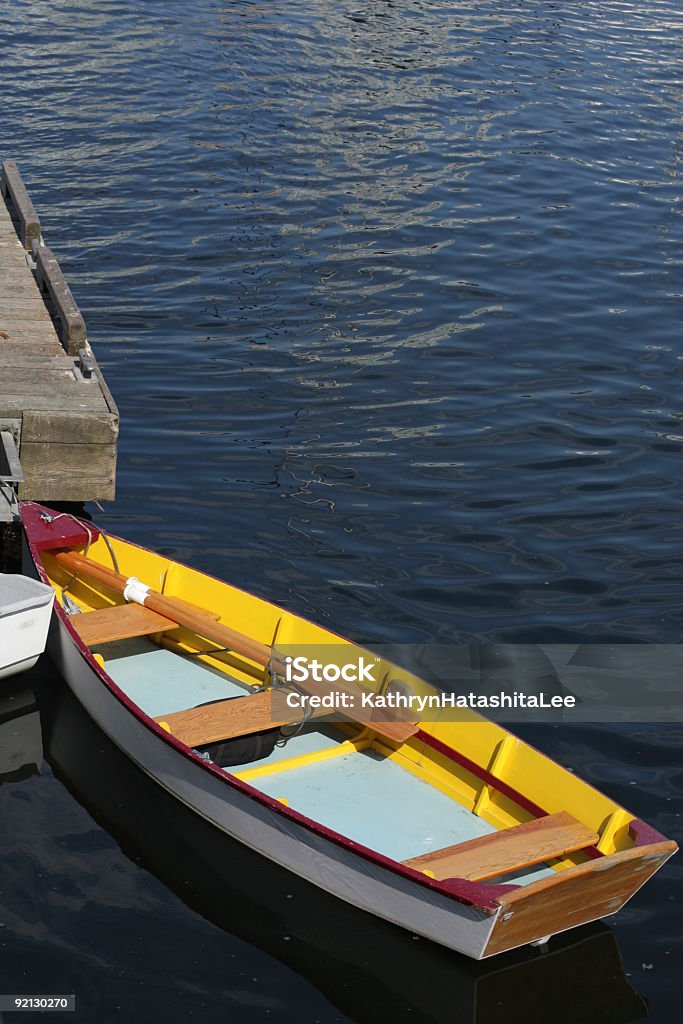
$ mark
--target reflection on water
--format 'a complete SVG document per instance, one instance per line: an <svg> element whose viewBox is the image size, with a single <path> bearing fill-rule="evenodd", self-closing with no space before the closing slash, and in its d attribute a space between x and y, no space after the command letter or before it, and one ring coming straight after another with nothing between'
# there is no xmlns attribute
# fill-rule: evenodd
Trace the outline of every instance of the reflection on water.
<svg viewBox="0 0 683 1024"><path fill-rule="evenodd" d="M43 759L42 735L39 712L33 691L27 686L17 686L5 682L0 690L0 785L20 781L39 775Z"/></svg>

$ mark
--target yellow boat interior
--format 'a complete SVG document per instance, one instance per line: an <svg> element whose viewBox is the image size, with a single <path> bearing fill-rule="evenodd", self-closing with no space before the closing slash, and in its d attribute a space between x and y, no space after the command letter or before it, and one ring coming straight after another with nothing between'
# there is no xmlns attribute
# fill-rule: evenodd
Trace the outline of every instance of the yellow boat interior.
<svg viewBox="0 0 683 1024"><path fill-rule="evenodd" d="M485 884L543 885L561 873L634 848L637 843L632 814L505 729L471 711L432 716L436 720L373 723L315 717L304 721L300 711L290 713L290 721L278 720L277 742L240 762L239 755L220 764L227 740L273 734L275 724L260 702L272 684L272 664L262 655L287 644L344 647L351 657L369 652L302 618L228 584L128 542L96 532L70 551L55 547L41 551L42 564L73 629L101 667L136 706L178 740L209 756L225 771L296 812L395 861L437 880L455 877ZM137 577L162 603L128 604L114 578ZM435 690L387 662L376 675L428 695ZM231 644L230 631L249 642Z"/></svg>

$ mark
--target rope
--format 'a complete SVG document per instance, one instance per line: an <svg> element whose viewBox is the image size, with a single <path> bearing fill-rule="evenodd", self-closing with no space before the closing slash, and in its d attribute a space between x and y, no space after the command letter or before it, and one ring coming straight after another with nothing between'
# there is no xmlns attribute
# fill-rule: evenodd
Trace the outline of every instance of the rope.
<svg viewBox="0 0 683 1024"><path fill-rule="evenodd" d="M69 518L84 529L88 538L83 557L87 557L94 539L93 532L87 522L71 513L65 512L61 512L53 516L41 511L40 517L42 521L49 523L55 522L61 518ZM97 530L104 541L110 555L114 570L118 573L119 569L118 561L113 547L106 531L92 521L92 527ZM76 572L62 589L64 595L79 578L79 573Z"/></svg>
<svg viewBox="0 0 683 1024"><path fill-rule="evenodd" d="M88 538L84 554L86 558L89 552L93 539L93 533L86 523L79 519L74 515L70 513L58 513L54 517L44 512L40 514L41 520L50 524L55 522L62 518L69 518L85 529ZM78 579L80 573L76 572L67 583L67 584L61 587L63 596Z"/></svg>

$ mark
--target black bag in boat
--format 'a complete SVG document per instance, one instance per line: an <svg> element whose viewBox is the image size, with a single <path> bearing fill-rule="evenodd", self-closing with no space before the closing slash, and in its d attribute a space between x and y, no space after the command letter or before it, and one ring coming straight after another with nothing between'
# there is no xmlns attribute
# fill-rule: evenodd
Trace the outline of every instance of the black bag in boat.
<svg viewBox="0 0 683 1024"><path fill-rule="evenodd" d="M275 728L264 731L246 735L202 747L201 752L206 753L214 763L222 767L245 764L265 758L271 754L280 735L280 728Z"/></svg>

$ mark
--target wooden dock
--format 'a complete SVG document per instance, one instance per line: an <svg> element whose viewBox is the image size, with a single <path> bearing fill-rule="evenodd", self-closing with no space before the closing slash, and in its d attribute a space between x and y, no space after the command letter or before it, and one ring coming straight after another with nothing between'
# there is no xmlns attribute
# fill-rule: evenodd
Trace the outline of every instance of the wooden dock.
<svg viewBox="0 0 683 1024"><path fill-rule="evenodd" d="M77 502L114 498L119 415L87 340L85 324L54 256L42 240L40 225L14 161L3 163L0 206L0 431L5 449L0 444L0 485L14 484L20 497L51 502ZM17 467L14 445L18 451L23 479Z"/></svg>

